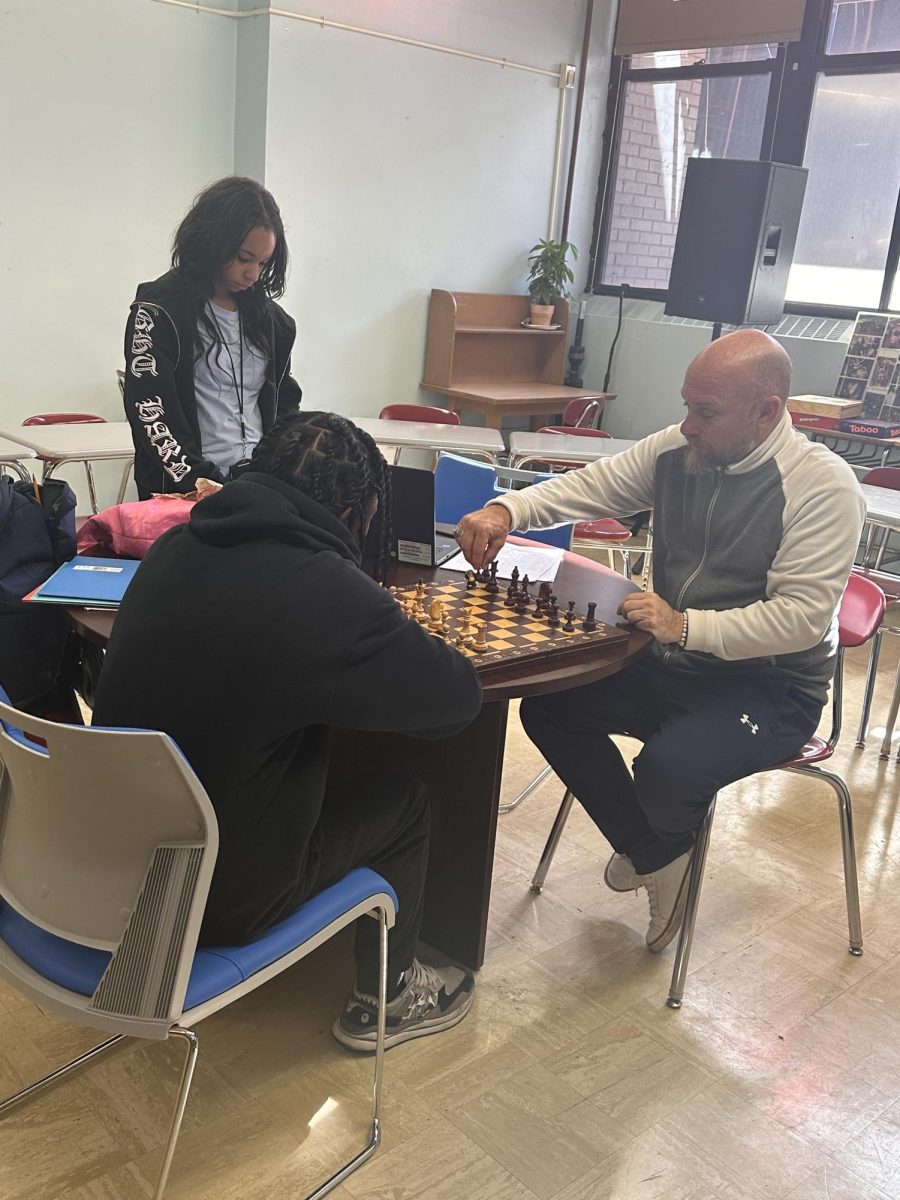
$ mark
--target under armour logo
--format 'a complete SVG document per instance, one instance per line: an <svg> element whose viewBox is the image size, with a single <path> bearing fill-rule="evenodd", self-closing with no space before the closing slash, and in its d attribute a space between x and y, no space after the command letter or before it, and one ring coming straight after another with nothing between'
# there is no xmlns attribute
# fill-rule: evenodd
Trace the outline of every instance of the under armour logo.
<svg viewBox="0 0 900 1200"><path fill-rule="evenodd" d="M759 729L759 725L751 720L748 714L744 713L740 718L740 722L748 727L753 735L757 734Z"/></svg>

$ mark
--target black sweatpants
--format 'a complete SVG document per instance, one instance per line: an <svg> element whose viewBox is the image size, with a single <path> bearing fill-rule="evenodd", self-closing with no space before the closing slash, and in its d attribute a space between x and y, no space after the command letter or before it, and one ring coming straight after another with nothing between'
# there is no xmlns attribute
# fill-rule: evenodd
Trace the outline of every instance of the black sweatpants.
<svg viewBox="0 0 900 1200"><path fill-rule="evenodd" d="M823 706L786 681L746 675L694 675L667 669L648 656L621 672L591 685L522 701L520 713L525 731L617 852L628 855L638 874L658 870L689 850L712 797L723 786L788 759L804 745L817 726ZM609 735L626 734L645 743L633 766L633 778Z"/></svg>
<svg viewBox="0 0 900 1200"><path fill-rule="evenodd" d="M321 815L311 840L301 895L296 896L298 904L334 883L355 867L366 866L378 872L393 886L398 898L397 918L389 940L389 994L394 994L400 976L412 963L421 924L429 842L429 804L425 787L412 773L400 771L348 780L343 775L328 782ZM362 916L357 922L355 950L358 988L369 995L377 995L379 942L377 921Z"/></svg>

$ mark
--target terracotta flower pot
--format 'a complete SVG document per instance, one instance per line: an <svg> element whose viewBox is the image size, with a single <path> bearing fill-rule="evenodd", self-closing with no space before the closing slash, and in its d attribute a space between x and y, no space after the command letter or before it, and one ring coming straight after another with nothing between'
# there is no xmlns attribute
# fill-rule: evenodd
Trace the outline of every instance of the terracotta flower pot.
<svg viewBox="0 0 900 1200"><path fill-rule="evenodd" d="M554 310L554 305L541 305L532 303L530 307L530 323L534 326L549 326L552 322Z"/></svg>

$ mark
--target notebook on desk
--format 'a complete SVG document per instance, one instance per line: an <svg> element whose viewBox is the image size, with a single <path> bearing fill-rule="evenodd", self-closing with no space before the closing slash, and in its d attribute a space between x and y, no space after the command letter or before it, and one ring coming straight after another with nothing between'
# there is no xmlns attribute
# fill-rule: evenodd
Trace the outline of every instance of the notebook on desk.
<svg viewBox="0 0 900 1200"><path fill-rule="evenodd" d="M75 606L114 608L118 606L141 561L77 556L60 567L42 584L23 599L30 601Z"/></svg>
<svg viewBox="0 0 900 1200"><path fill-rule="evenodd" d="M457 552L458 546L452 535L452 527L435 525L435 487L433 474L430 470L393 465L391 469L392 485L392 519L393 537L390 556L396 561L425 566L437 566Z"/></svg>

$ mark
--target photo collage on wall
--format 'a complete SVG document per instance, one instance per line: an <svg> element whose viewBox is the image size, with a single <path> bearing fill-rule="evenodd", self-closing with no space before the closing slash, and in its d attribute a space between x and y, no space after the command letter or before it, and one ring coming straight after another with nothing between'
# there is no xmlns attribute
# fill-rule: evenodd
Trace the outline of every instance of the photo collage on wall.
<svg viewBox="0 0 900 1200"><path fill-rule="evenodd" d="M871 313L859 313L838 381L836 395L841 398L863 402L862 417L894 422L900 421L900 318Z"/></svg>

